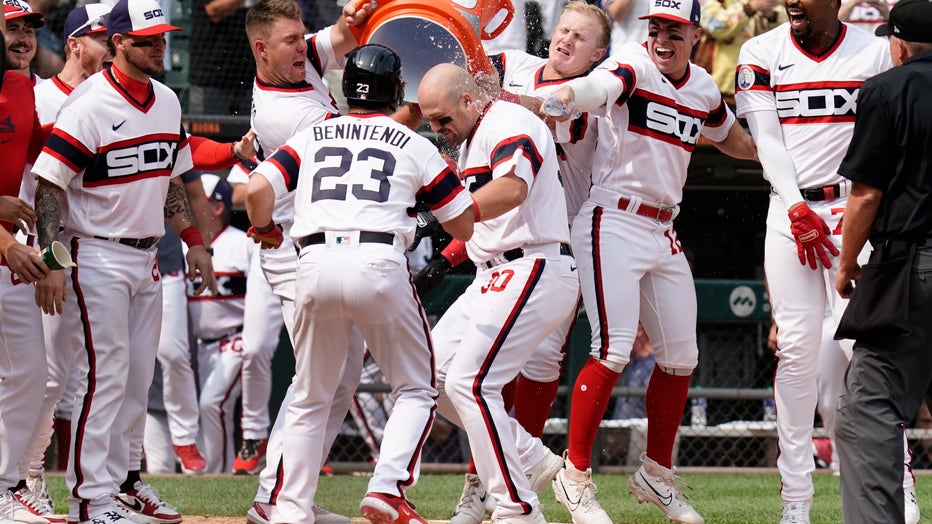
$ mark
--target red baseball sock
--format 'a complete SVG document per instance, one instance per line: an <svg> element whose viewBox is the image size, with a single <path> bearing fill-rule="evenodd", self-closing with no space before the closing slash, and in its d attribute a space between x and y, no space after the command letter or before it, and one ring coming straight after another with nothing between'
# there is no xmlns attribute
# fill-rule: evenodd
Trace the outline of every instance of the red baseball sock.
<svg viewBox="0 0 932 524"><path fill-rule="evenodd" d="M559 385L559 379L548 382L538 382L519 375L515 394L514 417L532 436L538 437L542 435L545 423L550 414L551 410Z"/></svg>
<svg viewBox="0 0 932 524"><path fill-rule="evenodd" d="M590 467L592 449L596 434L610 398L613 387L620 374L609 369L591 356L580 372L573 386L568 441L568 457L578 470L584 471Z"/></svg>
<svg viewBox="0 0 932 524"><path fill-rule="evenodd" d="M53 422L54 434L57 441L57 454L56 469L62 471L67 470L67 465L70 452L71 434L71 420L55 418Z"/></svg>
<svg viewBox="0 0 932 524"><path fill-rule="evenodd" d="M655 367L650 379L646 393L646 412L648 420L647 441L646 453L648 457L667 469L672 467L671 459L676 436L683 416L691 375L672 375L661 371L659 367Z"/></svg>

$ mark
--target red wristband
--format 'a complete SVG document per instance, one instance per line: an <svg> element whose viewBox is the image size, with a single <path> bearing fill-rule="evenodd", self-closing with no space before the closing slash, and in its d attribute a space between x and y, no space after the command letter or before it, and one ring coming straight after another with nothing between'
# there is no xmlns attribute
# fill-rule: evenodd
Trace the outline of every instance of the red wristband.
<svg viewBox="0 0 932 524"><path fill-rule="evenodd" d="M519 95L511 92L501 88L499 95L499 99L508 102L519 104L522 102Z"/></svg>
<svg viewBox="0 0 932 524"><path fill-rule="evenodd" d="M455 239L453 239L441 252L441 256L447 259L451 267L455 267L468 259L465 242Z"/></svg>
<svg viewBox="0 0 932 524"><path fill-rule="evenodd" d="M474 214L474 221L476 222L480 222L481 220L481 211L477 202L474 197L470 197L472 198L472 207Z"/></svg>
<svg viewBox="0 0 932 524"><path fill-rule="evenodd" d="M194 226L189 226L180 232L179 236L184 243L190 248L198 246L204 246L204 242L198 229Z"/></svg>

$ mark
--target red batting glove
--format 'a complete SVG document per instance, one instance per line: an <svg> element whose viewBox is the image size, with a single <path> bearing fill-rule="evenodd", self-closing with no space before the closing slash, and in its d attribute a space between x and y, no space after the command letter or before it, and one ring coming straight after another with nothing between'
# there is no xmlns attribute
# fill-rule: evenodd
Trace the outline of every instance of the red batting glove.
<svg viewBox="0 0 932 524"><path fill-rule="evenodd" d="M807 204L800 202L789 209L788 214L791 221L791 230L796 242L799 260L802 265L806 265L807 260L811 269L815 270L817 267L816 256L825 268L832 268L831 260L826 253L826 249L834 256L839 256L839 251L830 239L831 231L822 218L811 211Z"/></svg>
<svg viewBox="0 0 932 524"><path fill-rule="evenodd" d="M259 232L255 226L250 226L247 232L247 236L253 239L255 243L260 244L260 249L274 249L279 247L284 241L283 232L281 226L274 224L270 231L264 232Z"/></svg>

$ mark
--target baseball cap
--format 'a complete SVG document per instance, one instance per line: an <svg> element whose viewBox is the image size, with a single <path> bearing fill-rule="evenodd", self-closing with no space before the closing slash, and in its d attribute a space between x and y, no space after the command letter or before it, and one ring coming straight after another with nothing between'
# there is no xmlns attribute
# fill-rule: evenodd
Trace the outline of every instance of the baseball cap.
<svg viewBox="0 0 932 524"><path fill-rule="evenodd" d="M637 17L640 19L648 19L654 17L660 18L691 25L699 26L700 22L700 4L699 0L651 0L651 4L647 15Z"/></svg>
<svg viewBox="0 0 932 524"><path fill-rule="evenodd" d="M150 36L182 29L167 23L163 9L157 0L119 0L113 7L107 21L108 37L117 34L127 34L131 36Z"/></svg>
<svg viewBox="0 0 932 524"><path fill-rule="evenodd" d="M932 0L899 0L890 11L887 22L877 27L874 33L878 36L895 36L901 40L918 43L932 43Z"/></svg>
<svg viewBox="0 0 932 524"><path fill-rule="evenodd" d="M31 22L36 29L45 26L44 14L33 10L29 4L24 0L3 0L4 8L5 21L9 21L21 18L24 18L26 22Z"/></svg>
<svg viewBox="0 0 932 524"><path fill-rule="evenodd" d="M201 180L205 193L209 200L223 203L226 208L232 209L232 196L233 190L231 185L224 179L216 175L206 173L201 175Z"/></svg>
<svg viewBox="0 0 932 524"><path fill-rule="evenodd" d="M99 33L106 31L106 24L108 16L111 10L110 6L99 3L94 3L72 9L67 16L64 25L63 35L67 38Z"/></svg>

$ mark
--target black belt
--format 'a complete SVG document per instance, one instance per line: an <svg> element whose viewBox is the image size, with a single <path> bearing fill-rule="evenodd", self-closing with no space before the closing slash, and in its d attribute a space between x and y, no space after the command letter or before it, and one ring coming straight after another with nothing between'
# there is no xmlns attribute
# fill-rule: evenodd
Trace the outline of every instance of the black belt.
<svg viewBox="0 0 932 524"><path fill-rule="evenodd" d="M221 341L225 339L233 338L233 336L241 333L243 328L244 327L240 326L231 332L226 335L219 337L211 339L201 339L201 344L209 344Z"/></svg>
<svg viewBox="0 0 932 524"><path fill-rule="evenodd" d="M361 231L359 234L359 243L377 243L393 245L395 236L393 233L383 232ZM301 248L311 245L316 245L326 243L326 235L322 232L318 232L307 236L296 239L295 244Z"/></svg>
<svg viewBox="0 0 932 524"><path fill-rule="evenodd" d="M138 249L145 250L155 245L158 240L158 237L132 238L110 238L96 235L92 238L103 240L112 241L124 245Z"/></svg>
<svg viewBox="0 0 932 524"><path fill-rule="evenodd" d="M821 201L832 200L841 197L841 184L835 184L833 185L814 188L802 189L802 195L806 201Z"/></svg>
<svg viewBox="0 0 932 524"><path fill-rule="evenodd" d="M524 257L526 252L521 248L515 248L502 253L502 257L508 262L510 262ZM560 254L566 256L573 256L572 247L568 244L564 243L560 243ZM485 264L487 268L491 268L497 265L490 261L486 261Z"/></svg>

